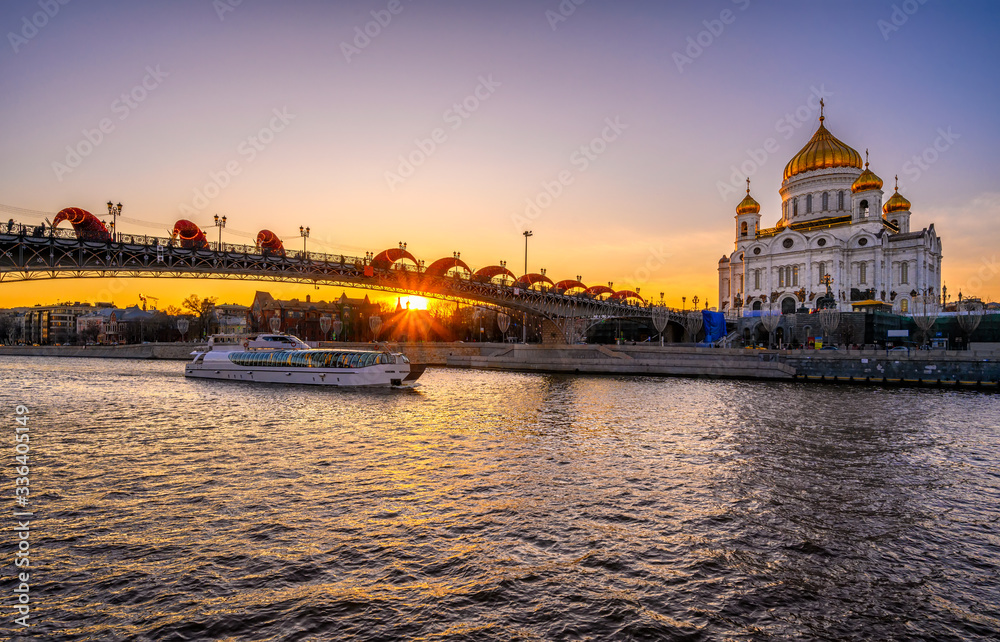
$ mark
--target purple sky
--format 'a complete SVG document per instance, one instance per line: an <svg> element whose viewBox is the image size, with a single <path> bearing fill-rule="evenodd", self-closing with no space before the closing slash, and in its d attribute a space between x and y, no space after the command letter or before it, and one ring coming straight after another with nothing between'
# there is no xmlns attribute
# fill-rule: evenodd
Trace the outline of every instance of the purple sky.
<svg viewBox="0 0 1000 642"><path fill-rule="evenodd" d="M467 1L269 2L262 0L104 1L12 0L0 5L3 125L0 129L0 216L35 222L10 207L49 212L76 205L103 216L108 198L125 203L123 232L163 234L181 217L210 228L213 214L228 215L224 240L249 243L260 228L273 229L291 247L300 247L299 225L311 226L310 249L362 254L407 242L410 250L429 263L458 249L474 269L504 259L523 270L523 228L531 229L529 271L545 267L555 280L581 275L589 285L610 282L675 302L696 294L716 305L716 261L732 248L734 210L748 169L767 226L779 219L781 171L816 128L815 95L824 94L828 129L861 153L870 148L872 166L891 195L893 175L900 174L900 190L913 204L913 227L934 223L945 244L945 279L950 291L1000 299L998 151L997 2L763 2L752 0L678 3L610 1L471 2ZM299 295L294 286L148 281L120 285L115 295L130 304L133 291L178 298L194 290L243 303L257 287ZM102 298L108 286L97 282L3 285L3 299L13 305L72 298ZM779 150L764 157L757 151L770 138ZM410 173L399 157L418 160Z"/></svg>

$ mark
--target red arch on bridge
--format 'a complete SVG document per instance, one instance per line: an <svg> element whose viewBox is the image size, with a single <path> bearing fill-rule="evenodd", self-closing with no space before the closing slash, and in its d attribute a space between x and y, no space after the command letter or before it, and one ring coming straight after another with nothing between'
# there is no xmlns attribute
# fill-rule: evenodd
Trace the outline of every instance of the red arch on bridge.
<svg viewBox="0 0 1000 642"><path fill-rule="evenodd" d="M616 292L609 298L613 300L618 300L637 299L644 304L646 303L644 299L636 292L629 290L621 290Z"/></svg>
<svg viewBox="0 0 1000 642"><path fill-rule="evenodd" d="M512 280L516 280L517 277L508 269L505 266L488 266L478 269L472 276L478 280L485 281L489 281L497 276L504 275L509 276Z"/></svg>
<svg viewBox="0 0 1000 642"><path fill-rule="evenodd" d="M444 276L450 270L457 267L462 268L470 273L472 272L468 265L460 259L455 257L445 257L433 262L433 263L425 269L425 274L429 276Z"/></svg>
<svg viewBox="0 0 1000 642"><path fill-rule="evenodd" d="M111 240L111 235L103 223L92 214L80 208L70 207L58 212L52 224L55 228L61 221L69 221L80 240L106 242Z"/></svg>
<svg viewBox="0 0 1000 642"><path fill-rule="evenodd" d="M520 276L517 281L518 284L528 287L540 282L545 282L552 286L556 285L546 276L538 273L531 273Z"/></svg>
<svg viewBox="0 0 1000 642"><path fill-rule="evenodd" d="M207 247L208 243L203 231L194 223L188 220L182 219L176 222L173 229L173 236L179 239L181 248L198 249Z"/></svg>
<svg viewBox="0 0 1000 642"><path fill-rule="evenodd" d="M611 288L607 286L601 285L593 286L586 289L585 293L592 296L599 296L603 294L615 294L615 291Z"/></svg>
<svg viewBox="0 0 1000 642"><path fill-rule="evenodd" d="M563 280L555 284L556 289L569 290L579 288L587 291L587 286L578 280Z"/></svg>
<svg viewBox="0 0 1000 642"><path fill-rule="evenodd" d="M263 249L265 249L284 253L283 244L281 240L276 234L269 230L264 229L258 232L256 239L256 244Z"/></svg>
<svg viewBox="0 0 1000 642"><path fill-rule="evenodd" d="M398 261L402 259L408 259L416 265L418 262L412 254L401 248L390 248L380 253L373 258L371 264L374 268L383 269L389 269Z"/></svg>

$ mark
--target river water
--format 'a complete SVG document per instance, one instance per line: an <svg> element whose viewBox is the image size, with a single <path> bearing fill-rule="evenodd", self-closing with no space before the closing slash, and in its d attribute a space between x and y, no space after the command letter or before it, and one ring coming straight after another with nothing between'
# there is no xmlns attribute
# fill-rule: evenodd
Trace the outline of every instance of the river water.
<svg viewBox="0 0 1000 642"><path fill-rule="evenodd" d="M182 362L0 357L2 431L3 635L17 635L14 554L14 465L15 404L26 405L30 418L30 636L25 639L71 640L994 640L1000 633L1000 395L975 392L663 378L587 377L428 369L416 390L344 391L184 379Z"/></svg>

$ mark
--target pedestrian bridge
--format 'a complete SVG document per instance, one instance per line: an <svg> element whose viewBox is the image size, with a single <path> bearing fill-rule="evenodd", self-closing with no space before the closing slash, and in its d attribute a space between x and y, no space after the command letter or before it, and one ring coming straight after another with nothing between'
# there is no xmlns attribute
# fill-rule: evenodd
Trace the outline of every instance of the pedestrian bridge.
<svg viewBox="0 0 1000 642"><path fill-rule="evenodd" d="M258 246L208 242L202 233L195 237L182 233L169 237L107 233L102 225L97 231L28 225L12 221L0 226L0 282L69 278L205 278L285 282L352 287L475 304L491 308L539 315L556 326L568 344L580 340L590 326L608 319L652 319L657 326L673 322L683 325L686 318L682 311L646 302L636 290L616 290L604 285L588 287L577 279L554 282L542 272L517 276L503 264L471 269L457 254L427 263L414 257L403 244L378 253L368 252L364 256L290 251L260 236Z"/></svg>

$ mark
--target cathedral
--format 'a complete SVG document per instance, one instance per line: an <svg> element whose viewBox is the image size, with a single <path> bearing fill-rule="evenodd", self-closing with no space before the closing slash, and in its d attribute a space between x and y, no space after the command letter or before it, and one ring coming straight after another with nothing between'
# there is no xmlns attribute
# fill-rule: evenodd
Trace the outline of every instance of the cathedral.
<svg viewBox="0 0 1000 642"><path fill-rule="evenodd" d="M774 227L761 228L760 204L751 196L749 178L746 197L736 206L735 251L719 260L719 299L722 312L740 314L745 311L770 310L786 313L830 307L845 311L871 306L901 314L911 314L918 308L934 306L940 298L942 246L933 226L911 232L911 203L898 192L898 180L893 194L883 202L883 181L868 167L867 152L863 168L859 152L835 138L825 126L822 100L819 126L812 138L785 166L780 192L782 200L780 218Z"/></svg>

